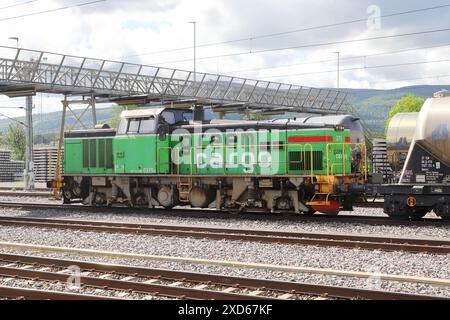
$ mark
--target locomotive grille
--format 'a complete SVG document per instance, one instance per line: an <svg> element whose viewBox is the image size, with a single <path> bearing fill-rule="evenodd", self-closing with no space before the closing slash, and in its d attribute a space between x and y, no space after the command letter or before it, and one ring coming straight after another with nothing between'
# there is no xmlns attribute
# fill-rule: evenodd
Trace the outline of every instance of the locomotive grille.
<svg viewBox="0 0 450 320"><path fill-rule="evenodd" d="M87 140L83 140L83 168L88 168L89 166L89 141Z"/></svg>
<svg viewBox="0 0 450 320"><path fill-rule="evenodd" d="M309 152L302 153L304 152L289 152L289 170L294 171L310 171L312 166L311 165L311 152L307 151ZM311 170L323 170L323 151L313 151L312 153L313 169ZM305 159L303 159L303 154L305 154Z"/></svg>
<svg viewBox="0 0 450 320"><path fill-rule="evenodd" d="M114 168L113 159L112 141L112 139L107 139L106 142L106 167L107 169L111 169Z"/></svg>
<svg viewBox="0 0 450 320"><path fill-rule="evenodd" d="M97 165L96 148L96 140L90 140L90 167L95 168Z"/></svg>
<svg viewBox="0 0 450 320"><path fill-rule="evenodd" d="M105 167L105 140L103 139L99 139L98 142L98 152L99 157L98 159L100 169Z"/></svg>

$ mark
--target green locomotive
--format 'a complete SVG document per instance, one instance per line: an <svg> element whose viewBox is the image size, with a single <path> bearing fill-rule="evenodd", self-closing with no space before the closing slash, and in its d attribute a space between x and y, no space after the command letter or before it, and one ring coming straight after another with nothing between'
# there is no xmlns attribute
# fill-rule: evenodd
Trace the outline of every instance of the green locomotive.
<svg viewBox="0 0 450 320"><path fill-rule="evenodd" d="M80 201L87 205L106 206L116 203L125 203L131 206L162 207L171 208L178 205L190 205L197 208L213 208L230 211L248 211L291 212L311 214L318 211L335 215L342 208L351 209L352 197L348 192L348 185L364 182L365 168L365 144L352 142L351 131L340 125L321 123L306 123L292 120L278 121L264 121L198 120L194 110L159 107L122 112L117 131L101 125L94 130L70 131L65 133L64 154L63 196L65 203Z"/></svg>

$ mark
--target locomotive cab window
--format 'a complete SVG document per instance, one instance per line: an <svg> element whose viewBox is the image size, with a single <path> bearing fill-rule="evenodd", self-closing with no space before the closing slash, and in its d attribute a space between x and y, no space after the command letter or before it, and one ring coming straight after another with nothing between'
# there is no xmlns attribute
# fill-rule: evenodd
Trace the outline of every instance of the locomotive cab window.
<svg viewBox="0 0 450 320"><path fill-rule="evenodd" d="M182 117L183 121L189 121L193 120L193 116L192 112L183 112Z"/></svg>
<svg viewBox="0 0 450 320"><path fill-rule="evenodd" d="M123 118L123 119L120 120L118 127L117 133L118 135L122 135L126 134L128 126L128 119Z"/></svg>
<svg viewBox="0 0 450 320"><path fill-rule="evenodd" d="M151 118L147 118L141 119L140 123L139 132L141 134L145 134L154 133L155 131L155 118L153 117L149 117Z"/></svg>
<svg viewBox="0 0 450 320"><path fill-rule="evenodd" d="M170 125L174 125L176 123L175 114L172 112L168 111L164 111L161 115L161 120L163 120L162 124L163 123L165 123Z"/></svg>
<svg viewBox="0 0 450 320"><path fill-rule="evenodd" d="M140 121L140 119L130 119L127 133L135 134L138 133L139 129Z"/></svg>
<svg viewBox="0 0 450 320"><path fill-rule="evenodd" d="M118 132L119 135L128 134L148 134L156 132L156 125L155 116L150 116L152 117L144 118L122 119L119 125Z"/></svg>

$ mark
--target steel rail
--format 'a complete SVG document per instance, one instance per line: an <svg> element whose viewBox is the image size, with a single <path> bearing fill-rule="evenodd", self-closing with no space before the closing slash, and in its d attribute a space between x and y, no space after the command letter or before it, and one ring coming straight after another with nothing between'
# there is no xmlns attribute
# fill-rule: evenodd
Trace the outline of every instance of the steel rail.
<svg viewBox="0 0 450 320"><path fill-rule="evenodd" d="M443 239L429 239L386 237L366 235L311 233L303 232L284 232L269 230L253 230L181 225L143 224L123 223L118 223L102 221L74 220L44 218L0 217L0 225L46 228L100 232L135 234L193 238L220 240L232 240L268 243L277 243L295 245L308 245L330 247L354 248L389 251L400 251L418 253L450 254L450 241Z"/></svg>
<svg viewBox="0 0 450 320"><path fill-rule="evenodd" d="M0 201L0 207L36 209L65 210L77 210L89 212L104 213L129 213L131 209L134 213L157 214L163 214L169 216L198 217L206 217L210 214L217 218L228 218L250 220L248 219L263 220L269 220L322 222L359 223L374 225L390 225L413 226L433 226L448 225L449 221L438 218L427 218L416 220L400 220L379 216L345 215L334 216L320 215L308 216L299 214L285 213L273 214L253 212L243 213L238 215L230 213L213 210L177 208L169 210L160 208L126 207L96 207L73 204L69 205L57 204L25 203Z"/></svg>
<svg viewBox="0 0 450 320"><path fill-rule="evenodd" d="M18 191L13 191L12 192L10 188L6 189L2 189L0 186L0 196L12 196L10 197L19 196L40 197L47 197L49 198L53 195L45 190L43 190L39 189L34 192L29 192L20 190ZM355 209L356 208L383 208L384 206L384 202L380 201L375 201L377 202L358 202L354 204Z"/></svg>
<svg viewBox="0 0 450 320"><path fill-rule="evenodd" d="M98 258L100 257L108 259L118 258L130 260L134 260L182 263L187 263L197 265L219 266L243 269L251 269L277 271L292 273L318 274L323 276L330 275L343 277L360 278L369 279L375 277L381 280L411 283L422 283L428 285L450 287L450 280L446 279L434 278L415 276L366 272L336 269L307 267L301 266L293 266L252 262L247 262L228 260L219 260L207 258L202 258L178 256L156 255L132 252L125 252L96 250L80 248L51 246L12 242L0 242L0 247L15 250L22 250L42 253L43 252L70 254L78 256L88 256Z"/></svg>
<svg viewBox="0 0 450 320"><path fill-rule="evenodd" d="M45 192L40 192L42 191L37 192L33 192L17 191L1 191L0 189L0 196L22 197L34 197L45 198L49 198L52 196L51 193Z"/></svg>
<svg viewBox="0 0 450 320"><path fill-rule="evenodd" d="M251 296L247 294L240 294L217 291L188 288L177 286L161 285L137 282L123 280L105 279L96 277L80 276L80 284L84 286L96 287L108 290L120 290L138 293L144 293L150 295L162 295L171 298L194 299L234 300L246 300L250 299L257 300L267 300L271 297L255 296ZM50 272L29 270L25 270L16 268L0 267L0 276L47 281L67 282L68 274L62 274L54 272Z"/></svg>
<svg viewBox="0 0 450 320"><path fill-rule="evenodd" d="M287 292L292 295L309 295L345 299L392 299L396 300L437 299L442 299L442 297L362 289L307 284L295 282L291 282L233 277L222 275L209 274L129 266L49 258L4 254L0 254L0 261L18 264L28 264L51 267L66 268L75 265L84 270L109 274L145 277L153 279L189 282L200 284L211 284L235 288L246 288L264 291L275 291L279 293L278 297ZM192 289L182 292L180 287L173 287L168 291L155 285L118 280L113 281L102 279L81 277L84 284L90 283L98 286L143 292L150 292L155 289L160 294L176 295L176 297L193 298L205 298L200 289ZM36 271L0 267L0 274L7 273L12 276L19 270L22 276L33 277L46 277L56 280L68 276L61 274L55 275L44 272L34 273ZM231 298L235 299L239 298L256 299L263 298L268 300L268 297L253 295L240 295L222 291L213 292L206 290L206 298L213 298L222 299Z"/></svg>
<svg viewBox="0 0 450 320"><path fill-rule="evenodd" d="M111 297L88 295L53 291L45 291L41 290L31 289L12 287L0 286L0 297L8 299L29 300L119 300Z"/></svg>

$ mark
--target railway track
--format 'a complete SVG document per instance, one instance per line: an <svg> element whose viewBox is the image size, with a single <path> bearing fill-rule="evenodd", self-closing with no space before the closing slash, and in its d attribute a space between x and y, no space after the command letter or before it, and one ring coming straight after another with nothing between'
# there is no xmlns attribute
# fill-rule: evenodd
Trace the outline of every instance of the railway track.
<svg viewBox="0 0 450 320"><path fill-rule="evenodd" d="M1 188L0 186L0 196L8 196L15 197L13 196L22 197L26 196L29 197L46 198L50 198L52 197L52 193L47 190L49 189L37 189L32 192L22 190L12 191L9 189ZM373 208L383 208L384 206L384 202L382 201L374 201L370 200L372 201L359 202L355 203L354 207Z"/></svg>
<svg viewBox="0 0 450 320"><path fill-rule="evenodd" d="M8 208L56 210L60 211L65 210L69 211L76 210L85 212L108 213L108 214L115 213L121 214L126 213L130 213L131 209L133 213L154 214L163 214L169 216L177 216L197 218L203 218L208 217L229 219L231 216L233 219L254 220L290 221L325 222L352 223L359 223L371 225L384 225L395 226L399 225L414 226L437 226L450 224L450 221L439 219L441 218L426 218L414 220L400 220L392 219L388 217L380 216L346 215L330 216L318 214L312 216L284 213L275 214L261 213L249 213L235 214L223 212L219 212L209 209L196 209L179 207L170 210L161 208L151 208L153 209L138 207L133 208L125 207L94 207L75 204L65 205L57 203L53 204L32 203L10 202L0 201L0 207Z"/></svg>
<svg viewBox="0 0 450 320"><path fill-rule="evenodd" d="M79 280L82 287L91 287L101 291L115 290L120 293L115 297L96 296L63 292L50 292L46 291L38 292L33 289L0 287L0 296L8 298L43 299L114 299L119 298L126 299L134 294L138 294L144 297L156 297L161 296L174 299L259 300L277 299L290 300L321 299L389 299L396 300L439 299L439 297L352 288L314 285L290 282L232 277L220 275L207 274L106 264L17 255L0 254L0 277L7 277L17 279L32 279L36 281L67 282L68 277L73 275L73 267L77 266L80 275Z"/></svg>
<svg viewBox="0 0 450 320"><path fill-rule="evenodd" d="M416 253L450 254L450 241L442 239L426 239L372 236L368 235L337 234L297 232L286 232L270 230L252 230L181 225L143 224L100 221L40 218L8 217L0 217L0 225L10 226L48 228L98 232L137 234L159 236L179 237L221 240L229 240L248 241L266 243L277 243L293 245L310 245L327 247L356 248L372 250L395 251L400 251Z"/></svg>
<svg viewBox="0 0 450 320"><path fill-rule="evenodd" d="M30 197L43 198L47 198L51 199L52 195L51 193L45 190L35 190L34 192L22 191L16 191L4 190L0 189L0 196L19 197ZM359 202L355 204L356 208L360 207L365 208L383 208L385 204L381 201L369 201L367 202Z"/></svg>
<svg viewBox="0 0 450 320"><path fill-rule="evenodd" d="M52 196L52 194L47 191L37 191L33 192L17 191L4 191L0 190L0 196L20 197L27 197L46 198L51 198Z"/></svg>

